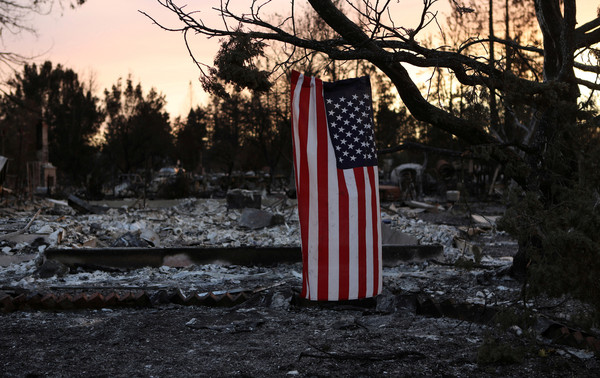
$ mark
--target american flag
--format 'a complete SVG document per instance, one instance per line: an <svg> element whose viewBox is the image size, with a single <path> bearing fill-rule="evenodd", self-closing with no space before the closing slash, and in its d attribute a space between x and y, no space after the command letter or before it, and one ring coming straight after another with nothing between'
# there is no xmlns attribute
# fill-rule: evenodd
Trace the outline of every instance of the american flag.
<svg viewBox="0 0 600 378"><path fill-rule="evenodd" d="M372 297L382 292L381 232L376 151L373 134L373 117L370 82L368 77L325 83L318 78L306 76L294 71L291 80L292 121L295 171L303 257L303 279L302 296L307 299L334 301Z"/></svg>

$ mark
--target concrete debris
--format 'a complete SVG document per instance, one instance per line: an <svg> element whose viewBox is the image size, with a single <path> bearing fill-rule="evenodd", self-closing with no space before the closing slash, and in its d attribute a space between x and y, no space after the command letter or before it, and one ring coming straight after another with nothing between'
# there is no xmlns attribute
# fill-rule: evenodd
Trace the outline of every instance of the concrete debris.
<svg viewBox="0 0 600 378"><path fill-rule="evenodd" d="M115 240L111 245L112 248L119 247L131 247L136 248L134 247L142 248L151 246L151 243L144 239L142 239L139 231L135 232L128 232L122 235Z"/></svg>
<svg viewBox="0 0 600 378"><path fill-rule="evenodd" d="M41 278L48 278L56 276L57 277L62 277L69 273L69 268L65 265L58 261L54 260L47 260L35 271L34 275L35 275Z"/></svg>
<svg viewBox="0 0 600 378"><path fill-rule="evenodd" d="M485 216L474 214L472 214L471 217L478 227L484 229L490 229L495 228L496 223L500 216Z"/></svg>
<svg viewBox="0 0 600 378"><path fill-rule="evenodd" d="M419 241L416 237L405 233L393 228L387 223L382 223L382 243L385 245L418 245Z"/></svg>
<svg viewBox="0 0 600 378"><path fill-rule="evenodd" d="M261 209L261 195L253 191L246 190L240 189L233 189L228 191L226 196L228 209L235 209L252 208Z"/></svg>
<svg viewBox="0 0 600 378"><path fill-rule="evenodd" d="M154 230L146 228L141 231L140 235L140 239L146 241L150 246L155 247L160 247L160 237Z"/></svg>
<svg viewBox="0 0 600 378"><path fill-rule="evenodd" d="M104 207L91 205L91 204L81 199L74 195L69 195L68 200L68 204L74 209L78 212L84 214L100 214L105 212L109 209Z"/></svg>
<svg viewBox="0 0 600 378"><path fill-rule="evenodd" d="M445 211L444 207L438 204L432 204L424 202L418 201L410 200L405 202L406 205L412 208L418 208L427 210L432 212Z"/></svg>
<svg viewBox="0 0 600 378"><path fill-rule="evenodd" d="M238 226L254 230L272 226L280 225L285 224L285 220L283 216L279 214L273 214L267 211L253 208L244 208L238 221Z"/></svg>

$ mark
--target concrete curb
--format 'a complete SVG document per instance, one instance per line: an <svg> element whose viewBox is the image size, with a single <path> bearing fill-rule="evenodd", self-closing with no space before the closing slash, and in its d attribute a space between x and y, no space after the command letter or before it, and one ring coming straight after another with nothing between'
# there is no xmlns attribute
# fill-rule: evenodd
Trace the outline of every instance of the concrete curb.
<svg viewBox="0 0 600 378"><path fill-rule="evenodd" d="M166 261L175 259L183 262L182 266L194 264L228 264L249 266L260 265L268 266L283 263L296 263L302 261L300 247L237 247L233 248L213 247L177 247L173 248L123 248L49 249L44 252L47 259L56 260L68 266L87 266L111 268L125 268L158 267L164 265ZM443 247L439 245L383 245L383 266L393 266L403 262L414 261L421 261L443 257Z"/></svg>

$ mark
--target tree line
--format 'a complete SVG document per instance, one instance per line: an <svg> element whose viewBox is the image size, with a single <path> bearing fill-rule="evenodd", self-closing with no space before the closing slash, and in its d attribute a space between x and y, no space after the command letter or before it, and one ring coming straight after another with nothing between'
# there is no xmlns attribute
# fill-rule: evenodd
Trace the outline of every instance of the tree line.
<svg viewBox="0 0 600 378"><path fill-rule="evenodd" d="M137 173L147 180L162 167L178 165L191 174L218 172L229 174L235 171L264 170L273 175L281 174L289 177L292 167L289 104L289 90L283 78L267 92L261 93L230 89L231 94L219 96L213 93L208 104L190 109L186 117L171 119L165 108L167 98L154 88L144 91L141 83L134 83L131 78L119 79L99 96L71 69L48 61L41 64L27 64L8 81L6 90L0 98L0 154L9 158L9 174L14 176L17 190L25 188L27 162L40 160L40 129L44 123L48 129L49 161L56 166L60 186L86 190L89 196L99 196L103 185L114 182L121 174ZM382 95L378 102L377 115L381 131L377 144L384 147L405 139L417 139L410 129L411 122L405 109L396 110L389 96ZM404 127L405 133L400 135L394 127ZM385 83L381 82L381 91L386 91Z"/></svg>

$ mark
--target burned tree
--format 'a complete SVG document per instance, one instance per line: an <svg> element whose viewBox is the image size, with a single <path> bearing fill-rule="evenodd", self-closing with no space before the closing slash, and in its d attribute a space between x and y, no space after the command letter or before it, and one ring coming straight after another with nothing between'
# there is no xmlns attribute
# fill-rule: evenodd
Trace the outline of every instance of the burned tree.
<svg viewBox="0 0 600 378"><path fill-rule="evenodd" d="M529 45L510 37L503 39L491 32L487 39L471 34L455 48L439 44L428 45L420 40L427 25L435 25L434 0L424 0L420 18L413 29L397 24L393 16L395 2L308 0L310 6L333 33L316 33L306 36L297 32L298 9L294 0L288 17L266 17L267 10L280 11L271 1L251 1L245 12L236 12L231 1L222 1L217 9L221 26L214 26L198 12L178 5L172 0L158 1L175 14L183 25L169 29L183 32L186 44L191 33L212 37L249 40L277 47L284 52L276 68L285 71L292 66L299 68L316 54L337 62L366 61L375 66L391 80L404 104L416 119L452 134L471 146L472 150L504 164L506 173L517 185L519 191L503 225L519 239L520 250L513 266L515 272L524 273L527 265L534 286L556 294L569 291L600 306L598 279L600 242L596 231L600 222L597 206L598 180L590 156L598 156L596 145L598 120L582 98L580 88L600 90L600 84L577 76L575 72L600 73L596 64L597 50L593 49L600 41L600 16L584 24L576 25L576 0L532 0L529 6L535 13L542 40L542 46ZM489 125L501 123L496 109L487 117L465 118L428 100L409 73L407 66L446 70L461 85L503 102L493 107L512 115L511 104L529 108L532 116L527 125L527 138L505 140ZM542 76L516 74L505 61L496 60L492 54L473 53L467 46L497 46L515 56L537 55L537 59L544 59ZM263 78L265 74L249 61L236 62L236 69L245 70L244 78ZM475 10L451 0L458 13L467 14ZM208 68L195 60L204 73Z"/></svg>

